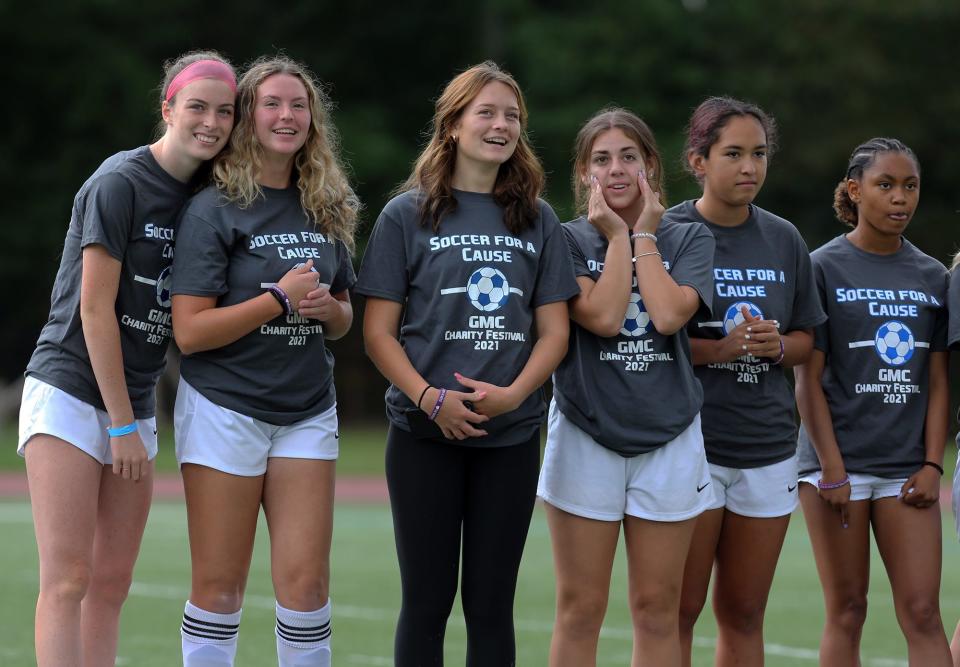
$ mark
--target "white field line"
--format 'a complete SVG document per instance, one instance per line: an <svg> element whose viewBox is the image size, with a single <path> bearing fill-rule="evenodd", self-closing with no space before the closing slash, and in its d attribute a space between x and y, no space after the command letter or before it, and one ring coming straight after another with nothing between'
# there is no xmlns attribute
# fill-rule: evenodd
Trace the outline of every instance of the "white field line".
<svg viewBox="0 0 960 667"><path fill-rule="evenodd" d="M393 622L397 616L394 610L334 604L334 615L369 621ZM156 599L186 600L189 591L181 587L134 582L130 591L131 595ZM765 643L765 653L770 656L785 657L817 663L819 658L817 650L771 643ZM515 624L517 629L533 633L548 634L552 632L552 624L531 619L518 619ZM273 611L275 607L275 599L269 596L247 594L244 598L244 606ZM345 659L353 664L380 666L392 664L392 658L379 656L349 655ZM601 638L630 642L633 638L632 629L604 626L601 631ZM908 663L904 660L883 658L863 658L863 667L907 667ZM711 649L716 646L716 639L707 637L694 637L694 647ZM452 614L450 624L465 625L462 616Z"/></svg>
<svg viewBox="0 0 960 667"><path fill-rule="evenodd" d="M129 594L147 598L185 601L188 595L188 589L183 587L134 582ZM335 604L335 614L348 618L378 622L395 622L396 610ZM813 649L766 643L765 653L771 656L786 657L815 663L818 659L817 651ZM0 504L0 523L32 523L28 504ZM552 623L529 619L517 619L516 624L517 629L532 633L545 634L552 632ZM243 605L273 612L276 600L271 596L247 594ZM344 657L351 664L379 666L392 664L392 659L380 656L350 655ZM628 628L604 626L601 631L601 637L612 640L628 642L632 641L632 630ZM863 667L907 667L908 663L904 660L888 658L863 658ZM716 639L708 637L694 637L694 647L710 649L716 647ZM455 614L450 617L450 624L464 627L463 617ZM21 573L23 578L36 581L36 572L32 570ZM951 599L941 599L941 603L956 606L957 602ZM0 657L10 657L10 651L0 648ZM883 600L878 600L871 605L883 604Z"/></svg>

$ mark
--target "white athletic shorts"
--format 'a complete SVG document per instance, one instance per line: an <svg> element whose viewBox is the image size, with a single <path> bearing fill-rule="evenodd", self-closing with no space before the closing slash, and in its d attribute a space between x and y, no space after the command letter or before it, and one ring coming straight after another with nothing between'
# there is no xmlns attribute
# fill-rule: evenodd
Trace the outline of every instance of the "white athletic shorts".
<svg viewBox="0 0 960 667"><path fill-rule="evenodd" d="M740 515L753 518L769 518L789 515L796 509L798 502L798 481L797 460L794 456L781 462L756 468L741 469L709 464L711 475L714 485L715 500L708 509L725 508Z"/></svg>
<svg viewBox="0 0 960 667"><path fill-rule="evenodd" d="M714 499L709 470L705 456L699 416L678 436L654 451L627 458L602 446L562 414L554 401L550 403L546 449L540 475L537 495L547 503L569 513L586 518L605 521L619 521L628 515L648 520L674 522L692 518L703 512Z"/></svg>
<svg viewBox="0 0 960 667"><path fill-rule="evenodd" d="M857 473L849 473L851 489L850 501L873 500L899 496L904 483L909 478L885 478L869 474ZM800 477L800 482L811 484L816 488L821 476L821 471L816 471Z"/></svg>
<svg viewBox="0 0 960 667"><path fill-rule="evenodd" d="M23 456L26 445L33 436L42 434L54 436L82 450L103 465L113 465L109 436L105 430L112 425L108 413L93 406L56 387L28 375L25 379L19 417L18 455ZM158 452L156 418L136 420L139 435L146 449L148 459L153 460Z"/></svg>
<svg viewBox="0 0 960 667"><path fill-rule="evenodd" d="M174 415L176 454L179 465L194 463L239 476L259 476L266 472L268 458L273 457L331 460L338 459L339 445L338 421L335 405L319 415L288 425L274 425L233 411L211 402L181 378L179 382Z"/></svg>

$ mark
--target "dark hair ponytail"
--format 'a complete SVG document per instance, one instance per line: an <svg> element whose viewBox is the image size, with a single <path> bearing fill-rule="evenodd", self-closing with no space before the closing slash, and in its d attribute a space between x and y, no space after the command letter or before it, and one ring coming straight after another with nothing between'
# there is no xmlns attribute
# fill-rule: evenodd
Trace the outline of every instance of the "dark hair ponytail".
<svg viewBox="0 0 960 667"><path fill-rule="evenodd" d="M833 206L837 219L841 222L851 227L855 227L858 219L858 211L856 203L850 198L847 187L848 180L860 180L865 172L875 161L878 155L882 153L901 153L910 157L916 165L919 174L920 168L919 162L913 151L905 144L896 138L874 138L861 144L852 152L845 175L835 188Z"/></svg>
<svg viewBox="0 0 960 667"><path fill-rule="evenodd" d="M690 156L695 154L707 158L711 148L720 138L721 132L733 117L754 117L762 127L765 137L767 157L771 159L777 147L778 132L775 120L763 110L756 105L729 97L710 97L703 101L693 112L686 130L687 137L681 161L683 168L700 181L700 178L693 170L689 163Z"/></svg>

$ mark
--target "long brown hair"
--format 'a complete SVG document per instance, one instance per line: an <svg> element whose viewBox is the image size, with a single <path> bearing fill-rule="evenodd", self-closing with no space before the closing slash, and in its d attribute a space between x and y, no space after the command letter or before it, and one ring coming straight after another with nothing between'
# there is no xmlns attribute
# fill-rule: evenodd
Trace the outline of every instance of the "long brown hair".
<svg viewBox="0 0 960 667"><path fill-rule="evenodd" d="M287 74L300 80L306 89L311 115L311 123L306 142L294 158L294 176L300 195L300 200L308 221L324 232L342 241L352 253L355 247L354 235L360 203L349 183L339 158L339 144L336 131L329 118L330 102L307 68L283 56L257 59L247 70L238 83L237 122L229 145L218 157L214 165L214 182L227 198L243 208L249 207L263 192L255 177L261 166L263 149L256 138L253 115L258 87L268 77L277 74Z"/></svg>
<svg viewBox="0 0 960 667"><path fill-rule="evenodd" d="M504 210L505 225L512 233L517 234L534 223L539 213L537 199L543 190L545 179L543 168L530 146L526 131L528 117L526 105L521 91L514 78L490 60L469 68L450 81L436 102L431 137L415 163L411 174L399 190L404 191L416 188L420 190L421 224L430 224L436 232L444 215L454 212L456 205L452 185L452 181L456 158L457 145L453 138L454 128L465 109L488 83L497 82L507 85L515 94L520 112L520 136L512 156L500 166L492 193L494 199Z"/></svg>
<svg viewBox="0 0 960 667"><path fill-rule="evenodd" d="M592 147L598 136L611 129L620 129L627 137L635 142L643 154L645 164L643 168L648 171L648 163L652 163L653 174L649 181L652 190L659 193L659 201L665 208L667 203L663 173L663 162L653 134L648 125L633 113L625 109L617 107L609 107L598 112L586 122L577 134L574 149L574 170L571 178L577 210L582 213L586 212L590 190L584 182L583 177L587 174Z"/></svg>

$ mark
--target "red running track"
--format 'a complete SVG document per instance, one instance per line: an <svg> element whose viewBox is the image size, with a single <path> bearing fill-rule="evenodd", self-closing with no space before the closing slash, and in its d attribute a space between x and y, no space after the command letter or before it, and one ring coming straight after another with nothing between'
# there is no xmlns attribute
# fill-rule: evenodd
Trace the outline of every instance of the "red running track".
<svg viewBox="0 0 960 667"><path fill-rule="evenodd" d="M341 502L368 503L387 503L388 497L385 478L373 477L339 477L336 481L335 500ZM11 472L0 473L0 499L28 498L28 486L25 472ZM183 488L180 476L168 473L157 476L154 481L154 500L163 500L180 499L183 495Z"/></svg>

